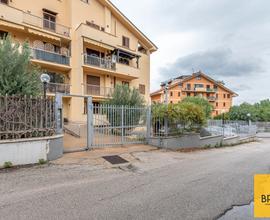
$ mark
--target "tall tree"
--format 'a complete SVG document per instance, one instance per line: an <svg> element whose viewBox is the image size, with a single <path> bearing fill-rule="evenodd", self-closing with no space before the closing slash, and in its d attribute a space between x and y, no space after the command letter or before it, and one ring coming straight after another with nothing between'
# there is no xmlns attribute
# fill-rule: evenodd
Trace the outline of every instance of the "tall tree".
<svg viewBox="0 0 270 220"><path fill-rule="evenodd" d="M8 37L0 43L0 95L31 95L35 96L40 94L40 90L39 69L30 62L30 55L31 51L27 43L24 43L20 48L20 44L13 42L10 36L6 36Z"/></svg>

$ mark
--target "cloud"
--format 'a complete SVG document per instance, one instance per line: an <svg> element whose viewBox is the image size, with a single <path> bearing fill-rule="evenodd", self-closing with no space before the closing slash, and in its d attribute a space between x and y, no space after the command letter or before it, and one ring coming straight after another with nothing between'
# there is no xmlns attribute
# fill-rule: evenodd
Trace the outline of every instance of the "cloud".
<svg viewBox="0 0 270 220"><path fill-rule="evenodd" d="M234 54L231 49L222 49L218 48L220 49L209 50L201 52L197 52L183 57L178 58L175 62L171 64L167 64L166 67L162 67L159 71L162 76L168 78L168 76L173 77L184 74L190 74L199 70L201 70L207 74L211 75L213 77L219 77L217 78L226 77L234 77L249 76L253 74L261 71L261 62L259 59L251 58L242 58L238 55Z"/></svg>

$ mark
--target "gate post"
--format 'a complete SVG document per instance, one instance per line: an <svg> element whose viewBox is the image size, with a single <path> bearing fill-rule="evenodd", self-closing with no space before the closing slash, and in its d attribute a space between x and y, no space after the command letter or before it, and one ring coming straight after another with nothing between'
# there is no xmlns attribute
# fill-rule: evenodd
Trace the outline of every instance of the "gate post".
<svg viewBox="0 0 270 220"><path fill-rule="evenodd" d="M147 116L146 120L147 126L146 124L147 128L147 132L146 137L147 144L149 144L149 142L151 135L151 121L152 123L151 116L151 107L150 105L147 109Z"/></svg>
<svg viewBox="0 0 270 220"><path fill-rule="evenodd" d="M93 126L93 108L92 97L88 97L87 100L87 150L90 150L92 148L93 144L93 137L94 139L93 131L94 133Z"/></svg>
<svg viewBox="0 0 270 220"><path fill-rule="evenodd" d="M124 107L122 104L121 111L121 144L124 145Z"/></svg>
<svg viewBox="0 0 270 220"><path fill-rule="evenodd" d="M55 112L56 128L56 134L62 134L63 132L63 109L62 94L58 93L56 93L55 100Z"/></svg>

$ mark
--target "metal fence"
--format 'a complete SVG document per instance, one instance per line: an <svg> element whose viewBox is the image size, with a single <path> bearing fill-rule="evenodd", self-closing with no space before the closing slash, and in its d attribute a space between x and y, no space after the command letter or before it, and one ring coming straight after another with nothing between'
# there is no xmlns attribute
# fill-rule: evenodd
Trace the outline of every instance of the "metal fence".
<svg viewBox="0 0 270 220"><path fill-rule="evenodd" d="M246 121L242 121L218 120L208 120L207 125L205 128L207 131L213 135L222 135L225 137L229 137L238 136L242 137L242 138L256 135L257 131L257 126Z"/></svg>
<svg viewBox="0 0 270 220"><path fill-rule="evenodd" d="M270 132L270 122L253 122L253 124L257 126L258 132Z"/></svg>
<svg viewBox="0 0 270 220"><path fill-rule="evenodd" d="M92 112L92 118L93 132L89 138L92 138L92 145L95 147L101 147L118 145L146 143L147 137L147 131L149 130L147 127L149 108L141 107L120 106L108 105L93 105Z"/></svg>
<svg viewBox="0 0 270 220"><path fill-rule="evenodd" d="M10 96L0 96L0 140L16 139L36 137L50 136L55 133L55 103L53 98L41 99L43 98L35 98L23 96L24 97Z"/></svg>

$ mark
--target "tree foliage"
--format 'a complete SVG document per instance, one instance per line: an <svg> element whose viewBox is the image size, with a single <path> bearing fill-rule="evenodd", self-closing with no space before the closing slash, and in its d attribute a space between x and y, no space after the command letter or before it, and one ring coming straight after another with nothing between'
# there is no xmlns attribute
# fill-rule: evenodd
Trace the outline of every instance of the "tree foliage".
<svg viewBox="0 0 270 220"><path fill-rule="evenodd" d="M14 43L9 35L7 38L3 40L0 44L0 95L31 95L35 96L39 94L40 90L39 69L30 63L30 49L27 43L24 43L20 49L19 43Z"/></svg>
<svg viewBox="0 0 270 220"><path fill-rule="evenodd" d="M144 97L139 93L138 89L134 88L129 88L129 86L127 85L116 85L116 86L112 95L112 98L107 100L105 103L106 104L120 106L134 106L139 107L144 106L145 100L144 102Z"/></svg>
<svg viewBox="0 0 270 220"><path fill-rule="evenodd" d="M263 100L258 103L253 104L245 103L242 104L238 106L233 106L228 113L225 114L225 119L232 120L244 120L246 121L250 119L252 121L262 121L262 122L266 121L270 121L270 101L268 98L267 100ZM218 119L222 117L223 116L217 116L216 119ZM248 114L250 114L250 117L248 117Z"/></svg>
<svg viewBox="0 0 270 220"><path fill-rule="evenodd" d="M183 102L192 103L193 103L200 106L203 110L205 114L206 118L210 118L213 110L213 106L205 99L200 97L186 97L183 101Z"/></svg>

